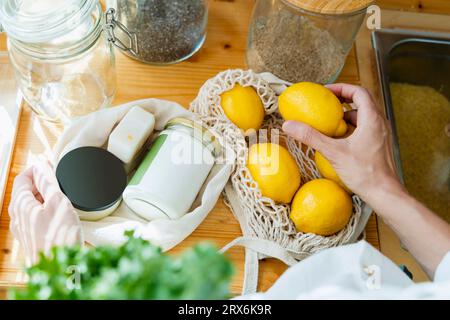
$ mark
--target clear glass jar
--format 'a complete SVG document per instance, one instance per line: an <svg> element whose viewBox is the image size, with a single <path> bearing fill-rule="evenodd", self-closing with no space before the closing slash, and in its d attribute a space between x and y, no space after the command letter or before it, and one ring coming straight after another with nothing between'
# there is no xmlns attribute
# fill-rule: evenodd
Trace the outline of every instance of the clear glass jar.
<svg viewBox="0 0 450 320"><path fill-rule="evenodd" d="M71 0L61 1L39 0L3 0L0 5L0 20L8 36L8 47L9 57L24 98L35 112L50 121L67 123L75 117L84 115L109 105L114 96L116 88L115 62L112 44L105 30L105 16L98 0Z"/></svg>
<svg viewBox="0 0 450 320"><path fill-rule="evenodd" d="M119 48L127 55L142 62L159 65L178 63L191 57L201 48L205 40L208 17L207 0L107 0L107 7L114 10L114 24L119 25L122 32L116 32L115 36L120 44Z"/></svg>
<svg viewBox="0 0 450 320"><path fill-rule="evenodd" d="M322 7L315 11L313 6L308 10L301 8L302 4L308 4L315 1L281 0L257 0L254 9L248 37L247 63L250 68L257 72L270 72L283 79L292 82L310 81L324 84L334 82L339 75L344 65L348 54L364 19L369 1L360 7L349 12L330 13L333 11L324 11ZM334 0L327 3L339 2ZM324 1L317 1L323 5Z"/></svg>

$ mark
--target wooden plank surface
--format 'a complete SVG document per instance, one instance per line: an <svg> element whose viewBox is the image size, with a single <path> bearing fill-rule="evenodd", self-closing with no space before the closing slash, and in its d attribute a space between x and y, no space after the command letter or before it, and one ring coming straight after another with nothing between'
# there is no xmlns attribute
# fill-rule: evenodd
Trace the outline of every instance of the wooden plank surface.
<svg viewBox="0 0 450 320"><path fill-rule="evenodd" d="M224 69L245 67L245 52L247 37L247 29L251 14L253 0L240 0L230 1L210 0L210 18L207 41L201 51L187 62L168 67L153 67L136 62L117 52L118 90L114 104L118 104L137 99L152 97L173 100L185 106L195 97L199 87L208 79ZM22 116L5 199L0 218L0 288L16 285L24 282L23 275L20 271L22 267L22 260L19 247L8 230L9 226L9 219L7 211L13 179L34 158L43 153L48 155L61 129L39 120L26 106ZM241 235L240 226L220 199L214 210L191 236L172 251L176 253L200 241L210 241L221 247ZM275 260L270 259L261 262L259 289L266 290L285 271L286 266ZM232 287L233 293L239 293L242 282L244 254L242 248L231 249L228 254L236 266L236 273ZM360 84L355 50L352 50L339 81ZM372 217L366 231L367 240L375 246L379 247L376 219ZM409 1L395 1L385 0L378 3L409 9ZM430 10L438 10L437 6L447 9L447 1L427 1L431 3L437 2ZM0 35L0 50L5 50L5 37Z"/></svg>
<svg viewBox="0 0 450 320"><path fill-rule="evenodd" d="M398 9L408 11L420 12L427 13L439 13L450 14L450 0L378 0L377 3L384 9Z"/></svg>

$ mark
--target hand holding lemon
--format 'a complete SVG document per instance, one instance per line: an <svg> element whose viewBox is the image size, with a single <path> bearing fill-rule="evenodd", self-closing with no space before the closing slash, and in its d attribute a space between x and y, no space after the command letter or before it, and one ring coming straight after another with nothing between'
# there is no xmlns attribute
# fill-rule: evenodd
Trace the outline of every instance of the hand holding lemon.
<svg viewBox="0 0 450 320"><path fill-rule="evenodd" d="M291 206L291 219L294 223L298 231L306 233L313 233L324 236L332 235L345 227L350 219L352 211L352 202L349 195L350 191L341 180L327 159L317 151L315 157L315 162L321 174L325 179L319 179L308 182L297 193ZM279 110L285 120L294 120L308 125L329 137L344 137L348 131L348 127L344 119L344 113L342 104L333 92L322 85L304 82L293 85L283 92L279 99Z"/></svg>
<svg viewBox="0 0 450 320"><path fill-rule="evenodd" d="M319 84L305 82L292 85L281 94L279 98L279 110L285 121L292 120L305 123L324 134L331 137L339 137L344 135L347 131L347 125L343 118L344 114L343 107L338 98L327 88Z"/></svg>
<svg viewBox="0 0 450 320"><path fill-rule="evenodd" d="M391 151L392 139L390 128L384 115L369 92L365 88L347 84L333 84L326 87L340 99L353 103L357 110L353 110L345 114L345 119L357 127L353 134L343 139L335 139L325 135L306 124L289 121L283 124L283 129L288 135L318 151L328 160L333 160L334 170L348 188L368 202L377 191L379 187L378 182L387 180L391 183L399 184Z"/></svg>

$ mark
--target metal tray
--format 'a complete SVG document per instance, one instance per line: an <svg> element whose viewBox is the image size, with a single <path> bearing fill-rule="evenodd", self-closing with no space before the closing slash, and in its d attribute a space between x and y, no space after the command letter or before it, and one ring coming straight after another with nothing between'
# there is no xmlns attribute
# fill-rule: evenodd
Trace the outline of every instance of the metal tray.
<svg viewBox="0 0 450 320"><path fill-rule="evenodd" d="M373 32L372 36L372 40L375 51L378 69L387 116L392 125L394 137L394 154L397 167L403 183L405 183L404 169L402 169L401 150L398 140L398 124L395 119L390 87L390 83L394 82L431 87L438 91L450 101L450 34L444 34L395 29L384 29ZM448 199L450 202L450 174L443 172L449 177L444 177L448 185ZM450 137L448 141L450 147ZM407 134L414 134L410 132Z"/></svg>

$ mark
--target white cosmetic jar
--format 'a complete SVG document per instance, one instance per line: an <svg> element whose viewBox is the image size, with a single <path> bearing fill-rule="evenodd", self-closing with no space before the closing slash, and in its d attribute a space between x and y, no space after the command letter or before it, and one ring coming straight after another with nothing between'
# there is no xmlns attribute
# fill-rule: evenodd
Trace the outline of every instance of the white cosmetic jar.
<svg viewBox="0 0 450 320"><path fill-rule="evenodd" d="M165 128L154 140L148 153L138 168L124 192L123 198L128 207L138 215L147 220L164 219L179 219L189 211L221 152L221 148L213 134L200 124L192 120L183 118L177 118L168 122Z"/></svg>

